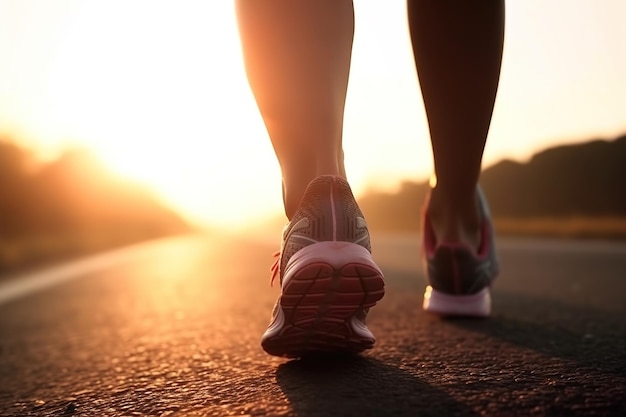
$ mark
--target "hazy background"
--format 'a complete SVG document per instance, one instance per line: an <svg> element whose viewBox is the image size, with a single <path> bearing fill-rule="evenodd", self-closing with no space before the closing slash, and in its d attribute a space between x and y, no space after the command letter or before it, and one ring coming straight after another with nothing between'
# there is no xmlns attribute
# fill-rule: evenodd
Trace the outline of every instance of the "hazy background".
<svg viewBox="0 0 626 417"><path fill-rule="evenodd" d="M0 0L0 135L31 152L39 161L52 162L68 148L77 147L93 152L113 172L151 188L156 199L176 209L192 222L208 225L243 227L246 222L281 212L280 173L244 75L232 1L164 1L28 0L20 1ZM525 162L533 153L558 144L580 142L599 137L611 139L626 131L626 3L620 0L508 1L504 58L500 87L484 162L487 167L506 157ZM433 170L426 122L411 54L404 1L355 0L356 24L352 70L345 121L345 146L349 178L359 196L367 190L396 190L404 179L424 180Z"/></svg>

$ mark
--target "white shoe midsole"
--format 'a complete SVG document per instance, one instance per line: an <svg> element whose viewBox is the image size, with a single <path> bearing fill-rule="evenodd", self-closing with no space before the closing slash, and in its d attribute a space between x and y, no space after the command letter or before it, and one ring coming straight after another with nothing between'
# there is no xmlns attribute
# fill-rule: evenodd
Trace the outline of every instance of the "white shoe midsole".
<svg viewBox="0 0 626 417"><path fill-rule="evenodd" d="M487 287L474 294L468 295L456 295L448 294L435 290L431 286L427 286L424 296L423 309L430 312L446 315L486 317L491 314L491 298L490 289Z"/></svg>
<svg viewBox="0 0 626 417"><path fill-rule="evenodd" d="M384 276L382 272L373 260L369 251L364 247L355 243L338 241L326 241L313 244L305 247L294 254L289 260L286 266L282 282L283 289L293 276L302 268L310 264L318 262L328 264L334 268L339 269L348 264L359 264L367 266L379 272L381 277Z"/></svg>

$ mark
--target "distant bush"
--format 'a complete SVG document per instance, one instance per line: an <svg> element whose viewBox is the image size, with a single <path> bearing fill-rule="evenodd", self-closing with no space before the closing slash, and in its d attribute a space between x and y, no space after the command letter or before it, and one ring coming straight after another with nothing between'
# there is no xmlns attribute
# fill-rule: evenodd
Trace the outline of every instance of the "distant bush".
<svg viewBox="0 0 626 417"><path fill-rule="evenodd" d="M189 227L180 216L159 204L147 189L116 177L106 170L92 154L78 150L70 150L54 161L47 163L38 162L28 151L0 138L0 273L30 265L114 246L188 231Z"/></svg>
<svg viewBox="0 0 626 417"><path fill-rule="evenodd" d="M576 236L606 235L626 237L626 233L618 233L623 227L620 219L626 219L626 135L612 141L596 140L581 144L554 147L537 154L526 164L508 160L502 161L484 170L481 176L481 187L488 197L491 210L495 220L500 219L501 229L513 233L522 233L522 225L544 234L549 232L549 224L553 223L554 233L565 235L568 228ZM405 182L397 193L369 192L358 201L372 229L406 231L419 230L420 211L428 189L428 182ZM542 219L533 224L532 219ZM597 234L592 230L597 227Z"/></svg>

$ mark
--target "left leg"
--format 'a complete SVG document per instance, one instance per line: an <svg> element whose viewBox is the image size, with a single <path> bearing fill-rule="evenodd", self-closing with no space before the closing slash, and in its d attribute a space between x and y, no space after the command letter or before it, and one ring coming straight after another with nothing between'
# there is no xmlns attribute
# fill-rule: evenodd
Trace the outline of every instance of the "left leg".
<svg viewBox="0 0 626 417"><path fill-rule="evenodd" d="M248 77L280 164L282 173L285 211L290 221L284 231L280 254L273 268L274 276L280 279L281 293L273 312L273 318L262 339L262 347L272 355L296 357L316 352L338 351L358 352L372 347L376 340L365 324L366 313L384 294L383 274L371 258L369 232L345 177L341 142L343 125L343 116L350 65L354 20L352 0L237 0L239 26Z"/></svg>
<svg viewBox="0 0 626 417"><path fill-rule="evenodd" d="M342 145L343 119L351 56L354 27L354 14L351 0L238 0L236 4L240 34L248 79L277 156L282 171L284 205L287 217L291 219L299 205L308 184L319 175L332 175L345 178Z"/></svg>

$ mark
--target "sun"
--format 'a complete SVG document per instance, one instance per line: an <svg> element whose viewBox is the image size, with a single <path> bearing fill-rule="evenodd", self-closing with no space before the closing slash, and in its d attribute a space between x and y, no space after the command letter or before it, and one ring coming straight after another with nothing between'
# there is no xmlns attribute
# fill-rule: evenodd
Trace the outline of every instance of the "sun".
<svg viewBox="0 0 626 417"><path fill-rule="evenodd" d="M232 2L109 2L87 1L80 4L65 32L62 45L55 59L50 76L48 93L55 120L61 121L74 138L93 150L118 172L152 186L163 199L195 221L235 225L280 209L280 174L263 124L246 81Z"/></svg>

